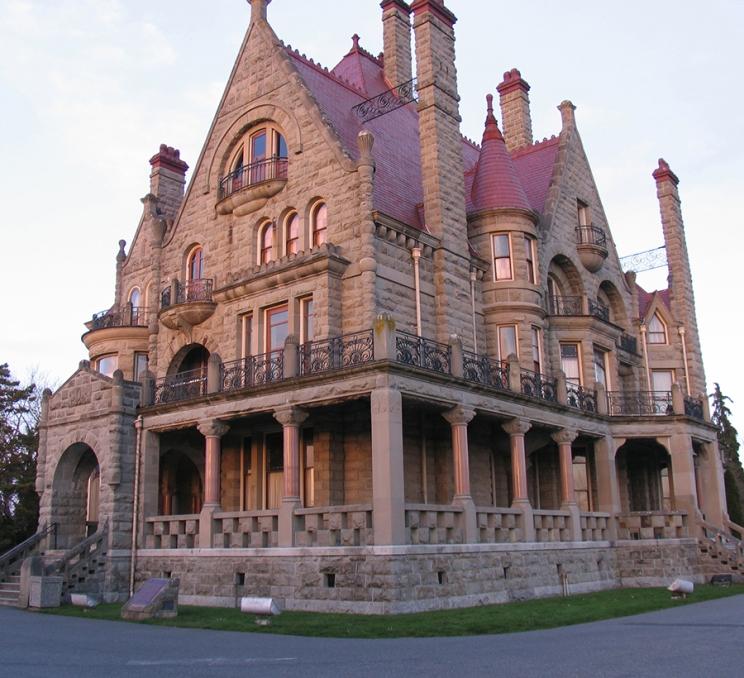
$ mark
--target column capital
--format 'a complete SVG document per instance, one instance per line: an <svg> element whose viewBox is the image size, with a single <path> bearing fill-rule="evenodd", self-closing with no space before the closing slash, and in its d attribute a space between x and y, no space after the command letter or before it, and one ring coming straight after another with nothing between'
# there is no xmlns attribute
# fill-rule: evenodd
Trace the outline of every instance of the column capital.
<svg viewBox="0 0 744 678"><path fill-rule="evenodd" d="M570 429L562 429L558 431L551 434L551 438L558 444L572 443L578 436L578 432L574 430Z"/></svg>
<svg viewBox="0 0 744 678"><path fill-rule="evenodd" d="M299 426L306 420L309 415L308 412L295 406L285 406L275 410L273 414L274 418L283 426Z"/></svg>
<svg viewBox="0 0 744 678"><path fill-rule="evenodd" d="M532 426L531 422L524 419L514 418L502 424L502 429L510 435L517 435L519 434L524 435Z"/></svg>
<svg viewBox="0 0 744 678"><path fill-rule="evenodd" d="M474 409L463 405L457 405L451 409L443 412L441 416L452 425L467 425L474 417L476 413Z"/></svg>
<svg viewBox="0 0 744 678"><path fill-rule="evenodd" d="M208 420L200 422L197 426L199 432L206 437L215 437L220 438L229 431L229 425L216 419L213 420Z"/></svg>

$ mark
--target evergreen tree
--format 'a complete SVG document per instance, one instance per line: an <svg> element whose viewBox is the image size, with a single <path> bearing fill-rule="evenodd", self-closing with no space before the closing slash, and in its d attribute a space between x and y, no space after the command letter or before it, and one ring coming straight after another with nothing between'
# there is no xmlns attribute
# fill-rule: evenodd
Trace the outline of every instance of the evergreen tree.
<svg viewBox="0 0 744 678"><path fill-rule="evenodd" d="M737 431L729 419L731 411L726 402L733 402L730 398L722 393L719 384L715 382L715 389L712 395L713 403L712 421L718 428L717 437L724 467L724 478L729 517L734 522L740 525L744 524L744 508L740 500L744 494L744 472L738 452L740 447Z"/></svg>
<svg viewBox="0 0 744 678"><path fill-rule="evenodd" d="M0 554L35 533L38 517L38 498L35 491L36 461L38 445L38 402L35 385L20 387L18 381L13 380L7 363L0 366Z"/></svg>

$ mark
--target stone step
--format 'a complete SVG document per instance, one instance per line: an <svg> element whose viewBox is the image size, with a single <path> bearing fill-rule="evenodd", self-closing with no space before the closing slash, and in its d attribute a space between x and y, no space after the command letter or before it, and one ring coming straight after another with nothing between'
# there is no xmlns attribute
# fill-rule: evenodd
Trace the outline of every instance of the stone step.
<svg viewBox="0 0 744 678"><path fill-rule="evenodd" d="M13 592L18 593L20 590L20 582L5 582L0 584L0 594L6 592Z"/></svg>

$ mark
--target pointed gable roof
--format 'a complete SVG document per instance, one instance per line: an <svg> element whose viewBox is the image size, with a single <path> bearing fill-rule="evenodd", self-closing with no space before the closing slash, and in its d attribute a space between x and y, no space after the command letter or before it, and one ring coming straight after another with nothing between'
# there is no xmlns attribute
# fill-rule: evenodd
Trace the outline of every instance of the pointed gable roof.
<svg viewBox="0 0 744 678"><path fill-rule="evenodd" d="M372 96L383 91L388 87L382 75L382 63L368 51L363 49L359 44L360 36L356 33L352 38L352 48L331 71L332 74L351 84L368 97Z"/></svg>
<svg viewBox="0 0 744 678"><path fill-rule="evenodd" d="M555 166L559 143L559 137L553 137L515 151L512 156L516 170L532 209L539 213L544 213L548 193Z"/></svg>
<svg viewBox="0 0 744 678"><path fill-rule="evenodd" d="M639 306L639 319L644 320L647 316L649 311L654 301L661 302L668 314L670 311L670 298L669 289L658 290L651 292L646 291L645 289L636 283Z"/></svg>
<svg viewBox="0 0 744 678"><path fill-rule="evenodd" d="M476 211L503 208L517 208L531 211L532 207L528 199L512 158L509 154L493 113L493 97L490 93L487 97L487 114L479 159L474 173L471 192L472 208Z"/></svg>

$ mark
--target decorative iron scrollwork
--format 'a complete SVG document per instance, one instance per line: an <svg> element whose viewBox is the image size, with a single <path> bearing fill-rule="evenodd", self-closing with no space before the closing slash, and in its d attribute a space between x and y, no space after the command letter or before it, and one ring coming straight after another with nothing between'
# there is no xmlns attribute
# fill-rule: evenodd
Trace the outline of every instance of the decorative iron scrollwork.
<svg viewBox="0 0 744 678"><path fill-rule="evenodd" d="M416 77L391 89L381 93L352 107L353 112L357 115L361 122L367 122L399 108L409 103L417 101L417 95Z"/></svg>

